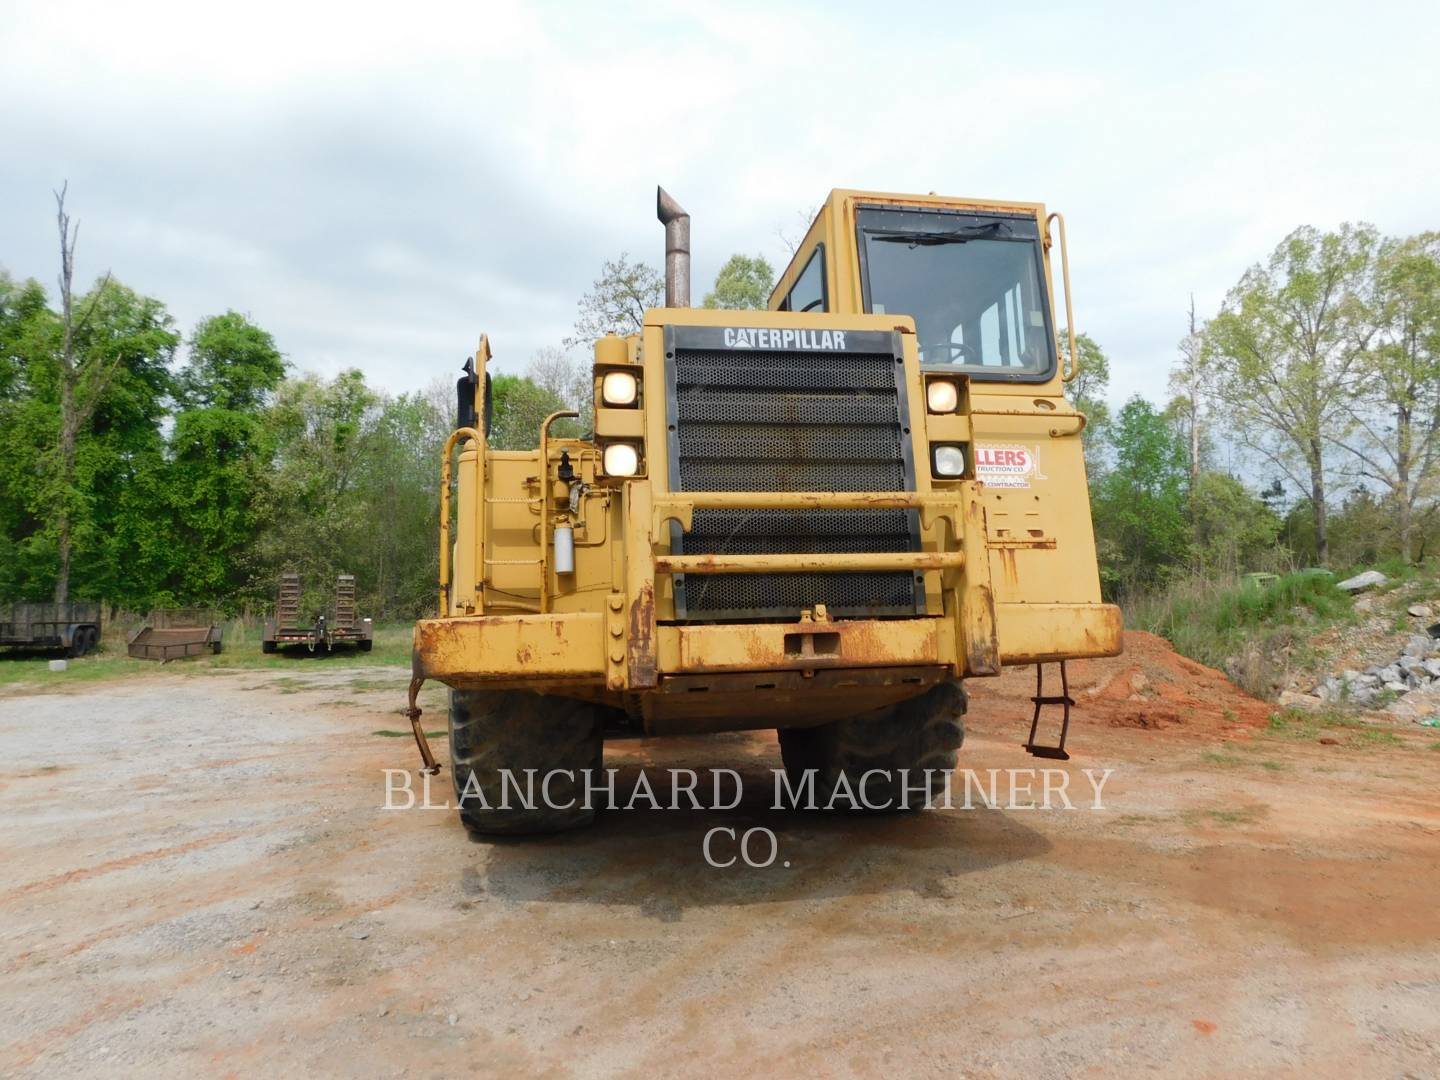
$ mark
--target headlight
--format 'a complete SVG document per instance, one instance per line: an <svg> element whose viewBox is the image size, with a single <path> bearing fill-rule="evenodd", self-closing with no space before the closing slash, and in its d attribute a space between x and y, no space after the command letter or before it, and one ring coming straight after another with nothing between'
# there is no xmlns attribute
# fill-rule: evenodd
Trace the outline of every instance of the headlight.
<svg viewBox="0 0 1440 1080"><path fill-rule="evenodd" d="M603 458L604 471L607 475L618 477L634 476L638 472L639 456L636 447L629 443L614 443L605 447Z"/></svg>
<svg viewBox="0 0 1440 1080"><path fill-rule="evenodd" d="M638 393L638 381L633 373L621 371L611 371L603 375L601 386L601 397L604 405L623 407L632 405L636 402Z"/></svg>
<svg viewBox="0 0 1440 1080"><path fill-rule="evenodd" d="M933 448L933 465L935 475L943 477L958 477L964 474L965 460L963 451L960 446L950 445L944 445Z"/></svg>
<svg viewBox="0 0 1440 1080"><path fill-rule="evenodd" d="M955 411L959 404L958 388L957 384L948 380L930 380L927 384L927 403L930 412L940 414L951 413Z"/></svg>

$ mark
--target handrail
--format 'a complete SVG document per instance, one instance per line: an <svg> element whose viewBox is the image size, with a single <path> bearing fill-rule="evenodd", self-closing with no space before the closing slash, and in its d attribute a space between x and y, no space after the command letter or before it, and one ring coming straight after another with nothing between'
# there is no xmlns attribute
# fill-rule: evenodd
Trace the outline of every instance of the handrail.
<svg viewBox="0 0 1440 1080"><path fill-rule="evenodd" d="M921 511L922 523L928 528L933 518L949 519L957 537L962 529L961 494L956 491L903 492L679 492L655 495L653 507L655 535L661 534L666 520L676 520L686 532L691 528L693 511L697 509L731 509L858 510L915 509Z"/></svg>
<svg viewBox="0 0 1440 1080"><path fill-rule="evenodd" d="M450 484L452 473L452 458L455 446L462 438L476 442L477 460L475 470L476 474L477 494L481 493L481 461L484 455L483 443L479 434L474 428L466 427L454 430L447 439L442 452L440 518L439 618L446 618L450 616L451 568L450 518Z"/></svg>
<svg viewBox="0 0 1440 1080"><path fill-rule="evenodd" d="M1067 317L1067 331L1070 345L1069 354L1070 362L1068 372L1061 372L1062 381L1069 383L1079 374L1079 359L1076 342L1075 326L1071 296L1071 286L1068 259L1068 250L1064 216L1056 210L1047 217L1047 230L1051 221L1058 221L1061 253L1062 273L1065 292L1065 302Z"/></svg>
<svg viewBox="0 0 1440 1080"><path fill-rule="evenodd" d="M1056 428L1050 428L1049 434L1053 439L1071 435L1077 435L1084 431L1088 425L1088 415L1079 410L1058 413L1040 412L1025 410L991 410L973 409L966 415L1014 418L1036 418L1052 420L1071 419L1078 421L1078 425L1073 431L1063 432Z"/></svg>
<svg viewBox="0 0 1440 1080"><path fill-rule="evenodd" d="M579 418L579 413L572 410L560 410L550 414L541 422L539 435L540 523L539 548L540 582L539 603L540 613L548 613L550 609L549 566L549 551L551 532L549 454L550 426L559 418Z"/></svg>
<svg viewBox="0 0 1440 1080"><path fill-rule="evenodd" d="M713 554L656 556L654 563L656 574L707 573L752 574L778 572L923 571L957 569L964 567L964 554L959 551L931 552L838 553Z"/></svg>

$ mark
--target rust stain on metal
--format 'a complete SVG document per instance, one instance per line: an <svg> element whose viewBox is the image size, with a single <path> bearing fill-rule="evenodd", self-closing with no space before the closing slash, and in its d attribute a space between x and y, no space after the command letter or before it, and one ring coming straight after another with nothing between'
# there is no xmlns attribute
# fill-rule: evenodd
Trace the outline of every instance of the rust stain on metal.
<svg viewBox="0 0 1440 1080"><path fill-rule="evenodd" d="M655 606L653 586L647 583L641 589L631 605L629 616L629 635L627 643L629 682L629 689L654 688L657 684L655 629Z"/></svg>
<svg viewBox="0 0 1440 1080"><path fill-rule="evenodd" d="M993 599L991 587L987 584L973 586L973 603L978 611L990 613L990 619L979 619L981 632L966 635L965 646L967 658L967 673L975 675L986 675L997 674L1000 670L998 641L993 616Z"/></svg>
<svg viewBox="0 0 1440 1080"><path fill-rule="evenodd" d="M997 549L1003 574L1008 584L1018 585L1019 580L1014 548L1002 547Z"/></svg>

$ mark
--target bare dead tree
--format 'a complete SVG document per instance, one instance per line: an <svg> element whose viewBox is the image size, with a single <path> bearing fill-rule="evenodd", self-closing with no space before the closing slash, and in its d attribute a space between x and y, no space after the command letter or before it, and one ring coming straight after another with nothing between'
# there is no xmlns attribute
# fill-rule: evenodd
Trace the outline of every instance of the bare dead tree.
<svg viewBox="0 0 1440 1080"><path fill-rule="evenodd" d="M817 205L809 211L801 210L794 211L790 220L776 228L776 235L787 250L788 256L793 259L811 226L823 207L823 203Z"/></svg>
<svg viewBox="0 0 1440 1080"><path fill-rule="evenodd" d="M59 388L61 412L54 483L58 566L54 594L56 604L68 601L74 522L74 484L76 445L79 433L92 417L119 364L118 358L106 363L99 361L88 363L78 354L77 341L87 327L111 281L109 271L104 275L77 318L73 290L75 250L80 223L72 224L64 205L68 187L68 181L55 193L61 258L60 289L62 327Z"/></svg>

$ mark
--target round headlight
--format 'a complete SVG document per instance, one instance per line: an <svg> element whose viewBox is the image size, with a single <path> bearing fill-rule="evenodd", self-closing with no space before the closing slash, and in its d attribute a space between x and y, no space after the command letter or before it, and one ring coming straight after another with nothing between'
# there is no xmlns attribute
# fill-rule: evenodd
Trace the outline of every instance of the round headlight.
<svg viewBox="0 0 1440 1080"><path fill-rule="evenodd" d="M610 476L622 477L635 475L638 470L638 453L634 445L629 443L614 443L605 447L603 458L603 465L605 473Z"/></svg>
<svg viewBox="0 0 1440 1080"><path fill-rule="evenodd" d="M638 383L634 374L622 371L611 371L602 376L601 393L602 402L608 406L629 406L637 401Z"/></svg>
<svg viewBox="0 0 1440 1080"><path fill-rule="evenodd" d="M934 447L933 455L934 471L937 476L946 477L958 477L963 475L965 467L964 453L959 446L948 445Z"/></svg>
<svg viewBox="0 0 1440 1080"><path fill-rule="evenodd" d="M930 413L950 413L955 411L959 403L957 383L947 380L930 380L927 384L927 402Z"/></svg>

